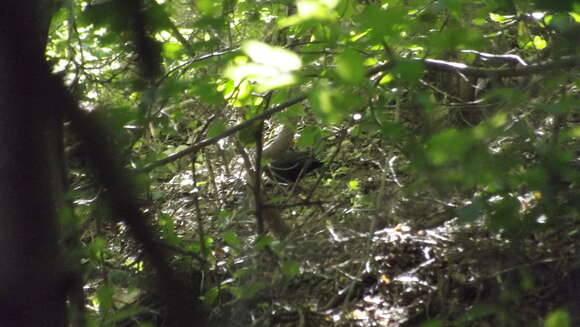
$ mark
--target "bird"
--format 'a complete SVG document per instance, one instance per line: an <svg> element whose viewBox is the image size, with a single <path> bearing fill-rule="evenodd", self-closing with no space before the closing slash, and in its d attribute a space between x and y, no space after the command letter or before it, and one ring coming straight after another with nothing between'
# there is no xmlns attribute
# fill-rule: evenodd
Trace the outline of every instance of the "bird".
<svg viewBox="0 0 580 327"><path fill-rule="evenodd" d="M323 165L321 161L317 160L313 153L309 151L290 151L285 153L278 158L269 163L266 168L265 171L268 176L279 183L291 184L295 183L304 176Z"/></svg>

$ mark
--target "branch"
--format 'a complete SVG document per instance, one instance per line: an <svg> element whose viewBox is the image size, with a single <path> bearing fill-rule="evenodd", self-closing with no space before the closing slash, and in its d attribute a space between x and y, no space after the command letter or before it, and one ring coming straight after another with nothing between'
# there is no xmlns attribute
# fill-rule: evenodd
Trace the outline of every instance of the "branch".
<svg viewBox="0 0 580 327"><path fill-rule="evenodd" d="M161 78L159 80L156 84L160 84L166 79L173 73L178 70L184 67L193 65L193 64L197 63L216 57L239 51L239 48L230 48L232 49L228 49L221 51L219 51L197 57L190 60L175 67L170 70Z"/></svg>
<svg viewBox="0 0 580 327"><path fill-rule="evenodd" d="M458 72L467 76L478 77L510 77L525 76L555 70L572 68L580 66L580 57L572 56L566 56L558 59L545 61L521 67L509 68L488 68L468 66L462 63L445 61L436 59L411 59L412 61L423 62L427 70L434 71L454 73ZM391 69L396 65L391 62L385 64L379 65L372 68L367 72L367 76L371 76L377 73Z"/></svg>
<svg viewBox="0 0 580 327"><path fill-rule="evenodd" d="M197 151L204 147L208 146L215 143L224 138L228 137L249 126L255 122L264 120L269 118L274 114L283 110L293 105L301 102L308 97L305 95L301 95L281 104L275 106L254 117L239 124L229 129L214 137L208 138L194 144L188 148L155 162L140 169L137 171L148 172L156 168L179 159Z"/></svg>
<svg viewBox="0 0 580 327"><path fill-rule="evenodd" d="M559 59L541 62L521 67L501 69L493 68L484 68L468 66L462 63L452 62L434 59L411 59L414 61L423 62L428 70L453 73L458 72L468 76L479 77L507 77L524 76L557 69L563 69L575 67L580 65L580 57L571 56L567 56ZM273 114L283 110L306 99L307 95L302 94L284 103L275 106L254 117L235 126L214 137L205 139L193 145L186 149L169 156L137 170L143 172L149 172L154 169L179 159L197 151L202 148L215 143L224 138L228 137L249 126L255 122L264 120L270 118ZM376 66L368 70L366 75L370 77L380 72L392 69L395 65L394 61L388 63Z"/></svg>

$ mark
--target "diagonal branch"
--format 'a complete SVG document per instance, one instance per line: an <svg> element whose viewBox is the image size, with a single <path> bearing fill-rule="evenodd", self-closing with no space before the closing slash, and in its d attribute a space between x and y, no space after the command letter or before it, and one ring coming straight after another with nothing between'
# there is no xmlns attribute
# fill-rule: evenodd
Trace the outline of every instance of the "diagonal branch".
<svg viewBox="0 0 580 327"><path fill-rule="evenodd" d="M220 134L210 138L208 138L194 144L188 148L155 162L140 169L143 172L148 172L154 169L198 151L200 149L213 144L224 138L228 137L251 125L255 122L261 121L269 118L274 114L283 110L293 105L301 102L308 97L305 95L300 95L290 100L275 106L254 117L239 124L225 131Z"/></svg>
<svg viewBox="0 0 580 327"><path fill-rule="evenodd" d="M580 66L580 57L572 56L567 56L556 60L551 60L514 68L484 68L469 66L462 63L452 62L434 59L413 59L411 60L425 63L427 70L453 73L458 72L469 76L478 77L506 77L525 76L558 69L565 69ZM288 101L273 107L256 116L229 129L216 136L202 140L186 149L150 164L140 169L141 172L147 172L196 152L200 149L213 144L224 138L228 137L251 125L255 122L264 120L269 118L274 114L283 110L306 99L307 95L302 94ZM392 69L395 65L394 61L388 63L376 66L368 70L366 75L369 77L380 72Z"/></svg>

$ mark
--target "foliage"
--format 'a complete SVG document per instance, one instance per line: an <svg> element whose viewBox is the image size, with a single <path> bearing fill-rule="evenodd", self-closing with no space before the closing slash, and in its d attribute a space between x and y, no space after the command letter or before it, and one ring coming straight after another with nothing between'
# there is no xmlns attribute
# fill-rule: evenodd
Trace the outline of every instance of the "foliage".
<svg viewBox="0 0 580 327"><path fill-rule="evenodd" d="M310 257L308 248L293 249L292 244L324 242L312 234L321 233L359 235L406 222L415 230L439 227L458 216L458 225L474 224L524 258L531 239L556 247L548 240L577 238L580 206L577 197L580 180L578 52L580 24L580 4L575 1L396 1L315 0L279 1L237 0L213 1L143 1L145 23L142 27L152 43L142 48L121 0L94 1L68 1L53 18L47 56L83 108L107 120L107 131L125 166L138 175L141 208L149 214L172 263L190 284L201 287L203 302L213 308L212 319L224 316L241 325L250 325L248 311L263 318L291 302L292 309L302 312L281 290L308 274L321 275L330 258ZM152 275L126 225L112 221L101 190L85 167L85 154L75 151L76 140L67 140L72 197L78 222L67 218L64 229L80 233L80 260L84 262L90 320L99 325L162 324L155 297L151 292ZM243 171L247 169L238 159L260 147L261 121L266 121L265 140L276 139L278 126L289 126L296 134L296 146L314 151L325 164L324 171L292 188L265 181L262 186L273 196L268 206L281 207L294 232L284 241L264 234L255 239L254 214L246 204ZM468 325L486 319L514 325L522 313L507 318L501 308L479 307L476 300L455 323ZM538 309L547 326L571 326L569 312L544 305ZM507 292L493 295L515 308L528 290L515 287L509 301ZM439 308L442 320L454 315L452 309ZM361 279L361 272L351 265L348 275ZM537 257L546 259L553 247ZM316 243L316 248L334 247L328 244ZM424 326L445 325L434 320Z"/></svg>

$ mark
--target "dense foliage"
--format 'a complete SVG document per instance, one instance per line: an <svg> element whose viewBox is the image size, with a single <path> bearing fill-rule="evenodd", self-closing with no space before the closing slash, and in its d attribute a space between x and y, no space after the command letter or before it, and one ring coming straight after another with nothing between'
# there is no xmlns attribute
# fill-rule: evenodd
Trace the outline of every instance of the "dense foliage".
<svg viewBox="0 0 580 327"><path fill-rule="evenodd" d="M580 318L578 299L579 254L580 112L579 83L580 5L577 1L349 0L251 0L143 1L135 12L127 0L68 1L53 15L46 55L88 118L102 122L104 140L87 140L85 134L66 126L66 165L69 173L71 209L62 215L63 237L83 283L87 320L90 326L185 326L183 321L166 320L172 311L157 285L159 265L168 264L211 323L220 326L280 325L319 326L478 325L525 326L529 325L570 326ZM107 162L90 155L95 143L102 144L137 185L136 200L154 232L147 240L115 205L115 198L127 196L104 182ZM285 152L309 153L324 165L290 185L261 175L278 156L268 152L268 146L286 135L290 135ZM167 263L151 262L149 250L161 250Z"/></svg>

